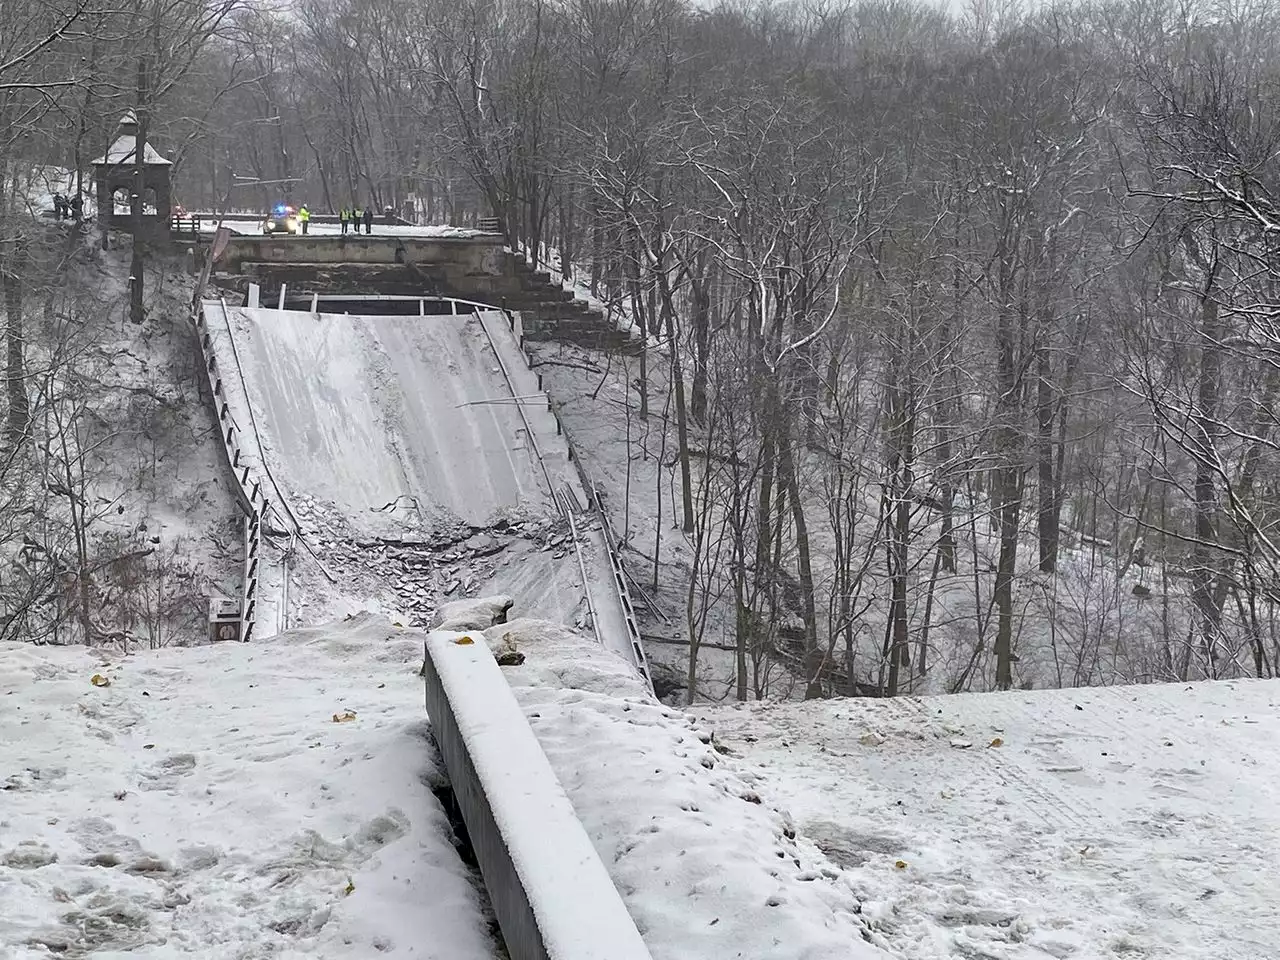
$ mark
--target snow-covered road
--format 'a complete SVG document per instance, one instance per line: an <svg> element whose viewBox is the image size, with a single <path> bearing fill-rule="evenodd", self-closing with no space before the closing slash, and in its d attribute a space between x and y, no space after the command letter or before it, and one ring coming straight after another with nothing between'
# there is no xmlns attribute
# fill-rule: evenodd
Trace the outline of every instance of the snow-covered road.
<svg viewBox="0 0 1280 960"><path fill-rule="evenodd" d="M966 695L923 699L863 700L709 709L702 713L732 750L763 765L760 794L792 810L799 828L859 881L863 915L906 960L964 957L1022 960L1105 958L1275 960L1280 950L1280 711L1280 682L1240 682Z"/></svg>
<svg viewBox="0 0 1280 960"><path fill-rule="evenodd" d="M430 742L418 676L423 637L365 616L326 628L293 632L266 643L138 652L126 658L88 650L0 644L0 955L9 960L54 956L173 958L323 957L327 960L366 960L374 956L488 960L494 953L476 887L452 844L448 820L430 789L444 774Z"/></svg>

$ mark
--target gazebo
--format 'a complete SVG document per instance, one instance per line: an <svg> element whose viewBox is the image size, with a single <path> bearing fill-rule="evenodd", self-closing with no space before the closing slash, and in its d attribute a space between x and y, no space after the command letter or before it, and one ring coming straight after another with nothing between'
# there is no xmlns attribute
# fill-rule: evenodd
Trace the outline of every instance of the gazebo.
<svg viewBox="0 0 1280 960"><path fill-rule="evenodd" d="M96 183L98 218L103 227L129 231L133 230L132 197L135 184L137 145L137 120L132 110L121 118L118 135L104 155L92 161ZM161 156L148 141L144 148L143 195L142 199L145 229L154 235L168 235L171 207L171 161ZM122 189L125 195L120 206L129 208L118 213L116 193Z"/></svg>

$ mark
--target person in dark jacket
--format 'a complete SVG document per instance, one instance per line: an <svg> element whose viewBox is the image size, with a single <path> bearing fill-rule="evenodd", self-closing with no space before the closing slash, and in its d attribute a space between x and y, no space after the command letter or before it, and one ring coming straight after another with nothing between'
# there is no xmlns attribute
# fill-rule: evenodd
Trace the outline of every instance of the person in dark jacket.
<svg viewBox="0 0 1280 960"><path fill-rule="evenodd" d="M363 220L366 235L371 234L374 215L371 207L366 207L363 213Z"/></svg>

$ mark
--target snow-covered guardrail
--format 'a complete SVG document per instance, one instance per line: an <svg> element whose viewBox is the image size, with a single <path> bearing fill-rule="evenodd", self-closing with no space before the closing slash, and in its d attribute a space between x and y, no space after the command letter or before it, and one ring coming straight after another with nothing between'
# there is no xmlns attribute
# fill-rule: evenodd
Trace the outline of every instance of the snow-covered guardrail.
<svg viewBox="0 0 1280 960"><path fill-rule="evenodd" d="M435 631L425 641L426 706L436 738L511 960L649 960L651 956L483 637Z"/></svg>
<svg viewBox="0 0 1280 960"><path fill-rule="evenodd" d="M251 640L256 619L260 564L262 525L268 506L260 481L251 477L250 467L245 463L240 432L231 415L222 373L214 351L204 301L193 305L193 322L197 331L203 363L220 427L221 443L230 472L234 479L233 492L244 513L244 558L240 612L240 640ZM220 303L225 318L226 303Z"/></svg>
<svg viewBox="0 0 1280 960"><path fill-rule="evenodd" d="M636 617L632 600L615 535L596 488L589 486L590 480L580 466L583 484L586 485L602 527L615 586L623 609L635 661L651 690L653 684ZM575 456L575 464L581 463Z"/></svg>

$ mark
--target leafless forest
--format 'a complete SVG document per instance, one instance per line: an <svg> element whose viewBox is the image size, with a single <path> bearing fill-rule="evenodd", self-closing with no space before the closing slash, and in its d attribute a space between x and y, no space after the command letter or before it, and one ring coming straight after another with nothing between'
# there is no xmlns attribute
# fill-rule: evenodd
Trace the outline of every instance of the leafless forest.
<svg viewBox="0 0 1280 960"><path fill-rule="evenodd" d="M804 695L1052 686L1276 674L1280 590L1280 321L1280 178L1280 6L1144 1L1048 5L1034 12L982 2L950 14L907 2L703 4L664 0L306 0L278 4L199 0L0 0L0 109L6 205L7 465L41 394L24 354L22 286L33 274L17 185L45 164L81 171L131 107L178 166L177 196L189 209L258 208L283 195L324 212L352 202L455 225L500 215L511 242L578 281L647 334L628 391L637 418L670 423L676 514L685 562L678 622L688 644L721 652L728 695L746 699L777 691L783 666ZM5 503L0 522L16 536L23 516Z"/></svg>

